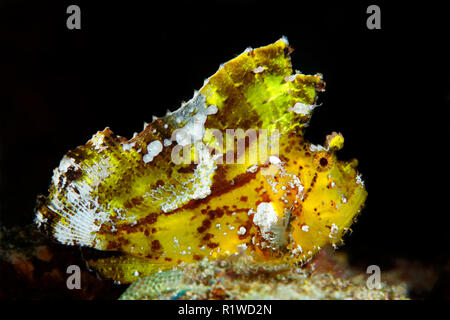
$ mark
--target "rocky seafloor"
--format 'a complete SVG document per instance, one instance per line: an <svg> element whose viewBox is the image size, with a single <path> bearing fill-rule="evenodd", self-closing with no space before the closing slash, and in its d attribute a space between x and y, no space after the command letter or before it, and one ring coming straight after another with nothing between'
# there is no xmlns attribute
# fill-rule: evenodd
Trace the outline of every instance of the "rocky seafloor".
<svg viewBox="0 0 450 320"><path fill-rule="evenodd" d="M129 286L120 299L189 299L201 300L208 299L254 300L285 300L358 299L382 300L401 299L407 299L407 284L402 281L385 282L380 284L379 288L370 289L366 284L367 275L349 269L345 270L338 266L338 262L329 256L331 253L325 251L313 262L304 267L296 267L282 266L272 267L256 265L245 256L234 256L221 260L211 262L204 261L194 265L188 265L180 272L163 272L156 276L141 279Z"/></svg>
<svg viewBox="0 0 450 320"><path fill-rule="evenodd" d="M0 300L36 299L97 299L106 300L119 299L295 299L372 299L379 300L427 298L434 297L448 299L450 294L441 283L448 281L450 270L450 263L443 267L423 264L417 261L399 260L388 270L383 269L379 288L369 288L367 281L370 274L366 273L366 267L349 264L348 254L343 250L324 249L320 254L304 267L266 266L254 264L249 257L239 255L211 262L203 261L197 264L184 266L180 272L162 273L151 278L142 278L130 285L118 284L110 280L101 279L96 273L88 268L84 260L86 251L76 247L68 247L52 242L38 232L31 225L24 228L0 229ZM66 284L68 276L67 269L69 265L78 265L81 270L81 288L69 290Z"/></svg>

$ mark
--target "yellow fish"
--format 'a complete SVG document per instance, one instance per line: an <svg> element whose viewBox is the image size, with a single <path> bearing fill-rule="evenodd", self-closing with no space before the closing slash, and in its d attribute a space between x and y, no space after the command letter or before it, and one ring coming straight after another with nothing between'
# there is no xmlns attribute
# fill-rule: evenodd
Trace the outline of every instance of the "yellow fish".
<svg viewBox="0 0 450 320"><path fill-rule="evenodd" d="M68 152L54 171L48 197L38 196L35 221L41 229L63 244L90 247L100 250L122 252L120 256L92 261L92 265L105 276L121 282L131 282L142 276L203 260L238 254L250 255L255 262L271 264L305 263L327 244L338 245L360 211L367 195L361 176L356 170L357 161L344 162L337 159L335 151L343 147L342 134L334 133L328 135L323 146L311 144L304 140L304 131L316 106L317 93L324 90L322 75L306 75L292 71L290 56L292 50L285 37L273 44L255 49L249 49L220 67L188 101L175 111L144 125L144 130L129 140L113 134L109 128L97 133L86 144Z"/></svg>

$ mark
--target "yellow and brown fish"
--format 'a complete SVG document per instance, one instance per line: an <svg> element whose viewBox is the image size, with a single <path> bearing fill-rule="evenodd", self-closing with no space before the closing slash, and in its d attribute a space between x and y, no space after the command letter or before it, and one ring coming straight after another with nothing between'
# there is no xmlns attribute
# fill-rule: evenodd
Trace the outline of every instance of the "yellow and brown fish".
<svg viewBox="0 0 450 320"><path fill-rule="evenodd" d="M324 146L311 144L304 140L304 130L316 105L317 93L324 90L322 75L306 75L292 72L290 57L292 50L284 37L269 46L245 50L242 54L221 66L217 72L207 80L193 98L178 109L145 125L144 130L129 140L113 134L109 128L97 133L86 144L68 152L54 171L48 197L38 197L35 221L39 227L63 244L90 247L101 250L122 252L122 255L91 262L103 275L124 282L131 282L137 277L189 263L242 253L252 256L254 261L271 264L305 263L326 244L338 245L364 204L367 194L361 177L355 169L357 161L344 162L337 159L335 151L343 147L343 136L334 132L327 137Z"/></svg>

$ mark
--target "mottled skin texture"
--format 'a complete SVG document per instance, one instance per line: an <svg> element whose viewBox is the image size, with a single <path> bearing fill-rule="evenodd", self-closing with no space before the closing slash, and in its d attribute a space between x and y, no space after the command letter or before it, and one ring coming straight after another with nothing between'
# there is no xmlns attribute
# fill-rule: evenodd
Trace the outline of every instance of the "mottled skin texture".
<svg viewBox="0 0 450 320"><path fill-rule="evenodd" d="M96 134L87 144L69 152L55 173L48 197L39 197L36 223L60 242L71 245L87 246L102 250L123 252L123 256L90 262L105 276L124 282L130 282L139 277L186 263L194 263L205 258L212 259L245 251L257 261L268 263L305 263L327 243L338 245L360 210L367 194L355 168L356 161L348 162L339 161L334 152L343 146L342 135L335 134L328 136L324 147L313 146L303 139L303 129L308 122L317 99L317 91L323 91L324 85L321 75L293 75L289 54L293 51L282 39L272 45L247 51L224 65L209 79L192 100L176 111L145 126L143 131L129 140L114 135L108 128ZM263 137L261 133L246 143L246 154L236 155L236 143L219 145L209 130L216 129L223 132L229 129L267 129L270 137L274 137L273 130L279 131L279 153L274 162L269 153L258 156L257 167L249 161L249 153ZM197 141L186 148L196 162L178 164L174 163L172 153L178 144L174 131L187 125L195 115L207 114L204 126L206 133ZM261 203L271 204L277 218L277 223L272 223L267 234L253 221ZM150 162L143 161L148 145L155 140L163 142L171 140ZM231 152L237 161L247 155L242 164L218 163L213 153L226 155ZM294 112L296 102L312 108L306 112ZM217 107L216 112L206 113L209 106Z"/></svg>

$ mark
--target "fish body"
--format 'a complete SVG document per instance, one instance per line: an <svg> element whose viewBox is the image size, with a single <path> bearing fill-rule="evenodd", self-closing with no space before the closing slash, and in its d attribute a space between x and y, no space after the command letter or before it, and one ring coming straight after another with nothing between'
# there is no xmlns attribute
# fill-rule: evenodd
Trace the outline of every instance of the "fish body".
<svg viewBox="0 0 450 320"><path fill-rule="evenodd" d="M321 74L311 75L293 73L290 58L292 50L284 38L270 45L255 49L249 49L220 67L188 101L175 111L144 125L144 129L129 140L116 135L108 128L95 134L86 144L68 152L54 171L48 197L38 197L35 220L38 227L63 244L90 247L100 250L121 252L120 256L90 262L103 276L130 283L135 278L186 264L238 254L250 255L257 263L282 264L305 263L327 244L338 246L360 211L367 195L361 176L356 169L357 160L347 162L338 160L335 151L343 147L343 135L334 132L327 137L324 146L312 144L304 140L304 131L317 104L317 95L325 86Z"/></svg>

